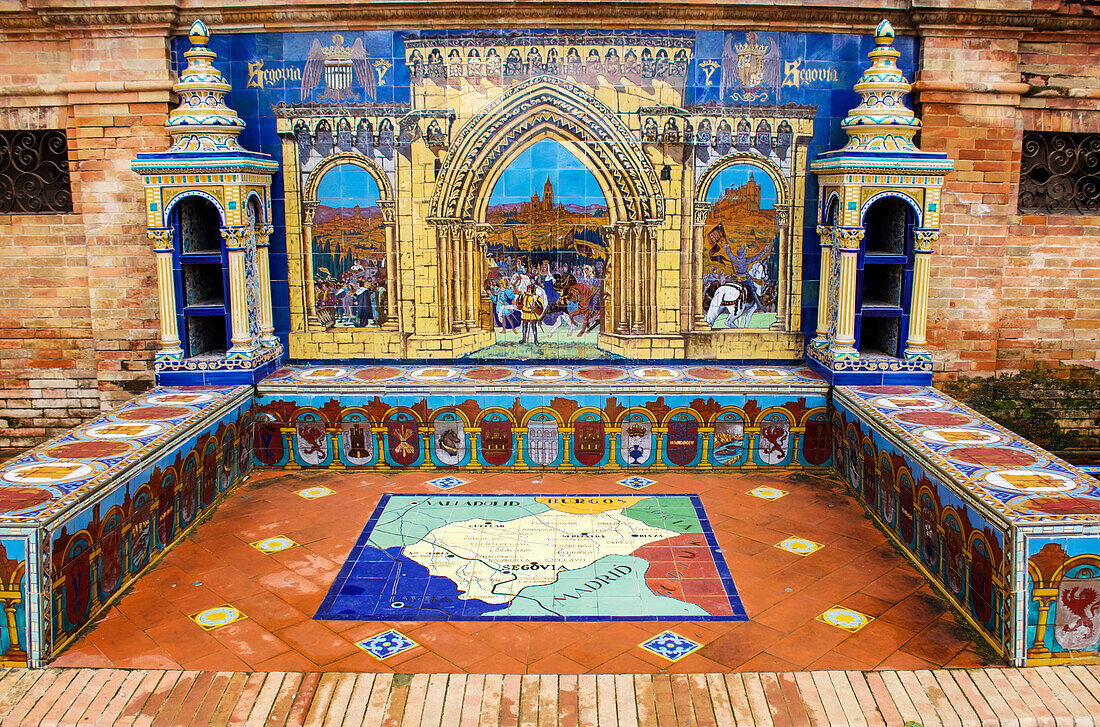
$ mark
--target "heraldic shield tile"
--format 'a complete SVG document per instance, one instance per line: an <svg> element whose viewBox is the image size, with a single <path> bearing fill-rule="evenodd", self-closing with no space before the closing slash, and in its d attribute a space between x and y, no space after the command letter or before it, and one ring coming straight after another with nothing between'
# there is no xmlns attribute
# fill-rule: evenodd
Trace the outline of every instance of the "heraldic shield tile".
<svg viewBox="0 0 1100 727"><path fill-rule="evenodd" d="M747 617L700 500L697 495L422 495L384 494L314 618L324 620L428 621L437 620L605 621L619 620L744 621Z"/></svg>

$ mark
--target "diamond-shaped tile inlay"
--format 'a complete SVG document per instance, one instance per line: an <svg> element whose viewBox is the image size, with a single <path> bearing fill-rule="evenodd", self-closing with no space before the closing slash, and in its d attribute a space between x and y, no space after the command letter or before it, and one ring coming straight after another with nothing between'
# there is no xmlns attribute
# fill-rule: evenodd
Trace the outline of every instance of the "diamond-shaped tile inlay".
<svg viewBox="0 0 1100 727"><path fill-rule="evenodd" d="M776 500L790 493L786 491L771 487L761 486L747 492L747 494L761 499L770 500Z"/></svg>
<svg viewBox="0 0 1100 727"><path fill-rule="evenodd" d="M468 481L454 476L445 476L428 480L426 484L432 485L436 487L444 490L453 488L461 485L468 484Z"/></svg>
<svg viewBox="0 0 1100 727"><path fill-rule="evenodd" d="M224 605L217 607L205 610L188 617L205 630L210 631L227 625L248 617L237 609L229 605Z"/></svg>
<svg viewBox="0 0 1100 727"><path fill-rule="evenodd" d="M822 622L853 633L857 632L873 620L872 617L849 608L835 606L814 618Z"/></svg>
<svg viewBox="0 0 1100 727"><path fill-rule="evenodd" d="M656 484L656 480L654 480L639 476L632 476L617 481L615 483L633 489L641 489L650 485Z"/></svg>
<svg viewBox="0 0 1100 727"><path fill-rule="evenodd" d="M251 546L264 553L269 554L280 552L298 545L295 541L281 535L268 538L250 543Z"/></svg>
<svg viewBox="0 0 1100 727"><path fill-rule="evenodd" d="M790 537L776 544L775 547L800 556L806 556L824 547L823 545L807 539L796 537Z"/></svg>
<svg viewBox="0 0 1100 727"><path fill-rule="evenodd" d="M699 649L702 645L671 631L666 631L639 645L639 647L674 662Z"/></svg>
<svg viewBox="0 0 1100 727"><path fill-rule="evenodd" d="M418 644L401 633L393 629L357 642L355 645L380 660L393 656L418 646Z"/></svg>
<svg viewBox="0 0 1100 727"><path fill-rule="evenodd" d="M311 500L316 499L330 495L335 494L335 491L323 486L316 486L294 492L300 497Z"/></svg>

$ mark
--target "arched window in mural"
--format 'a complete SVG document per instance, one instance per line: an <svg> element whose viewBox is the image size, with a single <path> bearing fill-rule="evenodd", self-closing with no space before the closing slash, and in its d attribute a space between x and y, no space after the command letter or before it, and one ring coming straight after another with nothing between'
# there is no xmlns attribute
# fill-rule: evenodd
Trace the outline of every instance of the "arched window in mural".
<svg viewBox="0 0 1100 727"><path fill-rule="evenodd" d="M517 156L502 173L490 197L485 221L492 226L487 238L486 291L492 302L492 315L485 317L495 333L496 343L474 355L480 357L533 358L543 357L586 358L604 355L595 346L600 327L601 295L607 252L601 226L609 224L608 204L593 174L571 151L553 139L542 139Z"/></svg>
<svg viewBox="0 0 1100 727"><path fill-rule="evenodd" d="M379 191L375 180L364 168L350 164L340 164L324 174L317 187L317 206L312 227L314 283L317 312L322 322L329 328L345 328L379 326L385 322L386 305L385 228L378 205Z"/></svg>
<svg viewBox="0 0 1100 727"><path fill-rule="evenodd" d="M709 187L707 199L711 206L704 228L703 308L706 312L706 322L712 328L764 329L776 322L779 245L779 232L775 213L776 189L769 175L758 167L746 164L734 164L719 173Z"/></svg>

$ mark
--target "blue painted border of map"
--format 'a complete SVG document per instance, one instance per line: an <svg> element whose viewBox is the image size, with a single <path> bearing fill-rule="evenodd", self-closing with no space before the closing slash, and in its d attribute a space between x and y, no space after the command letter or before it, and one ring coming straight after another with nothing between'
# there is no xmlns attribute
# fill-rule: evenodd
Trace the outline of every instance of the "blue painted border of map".
<svg viewBox="0 0 1100 727"><path fill-rule="evenodd" d="M385 493L380 499L315 615L314 620L409 621L547 621L594 622L617 621L747 621L747 615L700 498L695 494L680 493L646 494L642 498L688 498L691 502L731 612L728 616L707 613L695 603L649 593L649 597L677 602L693 608L694 612L654 615L585 614L581 615L541 613L527 615L515 613L514 604L491 604L475 599L459 599L458 586L448 577L430 575L424 566L400 554L405 546L380 548L368 543L393 497L415 497L435 500L444 499L570 497L599 498L606 497L623 498L624 494L503 493L436 494L432 493ZM398 602L384 594L397 592L397 583L403 583ZM627 557L608 555L585 568L590 568L609 559ZM410 589L409 583L419 584Z"/></svg>

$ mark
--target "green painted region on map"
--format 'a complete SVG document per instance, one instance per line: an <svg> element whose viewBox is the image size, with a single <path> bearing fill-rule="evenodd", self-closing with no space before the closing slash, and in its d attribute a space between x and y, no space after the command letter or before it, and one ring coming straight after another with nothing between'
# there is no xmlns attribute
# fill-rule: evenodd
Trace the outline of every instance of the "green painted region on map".
<svg viewBox="0 0 1100 727"><path fill-rule="evenodd" d="M411 499L403 497L391 497L371 533L368 543L380 549L409 546L422 540L433 530L450 523L479 518L489 521L506 522L548 511L550 508L529 496L472 496L466 497L418 497Z"/></svg>
<svg viewBox="0 0 1100 727"><path fill-rule="evenodd" d="M645 575L651 563L637 556L609 555L588 566L579 569L559 572L557 580L550 584L527 587L520 591L506 609L493 612L493 616L662 616L672 616L688 618L708 615L707 611L698 605L653 593L646 584Z"/></svg>
<svg viewBox="0 0 1100 727"><path fill-rule="evenodd" d="M703 528L694 505L690 497L682 496L664 496L660 497L649 497L623 510L624 515L638 520L648 525L681 533L703 533Z"/></svg>

